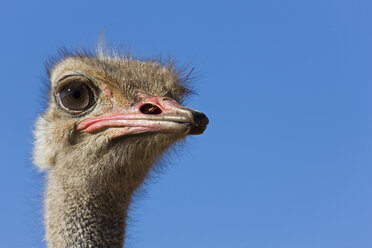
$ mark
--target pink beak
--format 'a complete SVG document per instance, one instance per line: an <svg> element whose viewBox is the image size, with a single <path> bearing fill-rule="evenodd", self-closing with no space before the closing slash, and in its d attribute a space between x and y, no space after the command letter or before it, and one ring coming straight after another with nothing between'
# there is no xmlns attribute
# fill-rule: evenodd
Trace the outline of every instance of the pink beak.
<svg viewBox="0 0 372 248"><path fill-rule="evenodd" d="M83 130L89 133L95 133L110 128L114 128L118 131L115 132L115 137L125 135L151 132L174 133L184 135L191 135L202 134L206 128L209 121L205 114L198 111L187 108L181 105L172 99L165 97L156 97L140 93L141 101L128 109L118 107L109 115L107 115L85 119L77 124L77 130Z"/></svg>

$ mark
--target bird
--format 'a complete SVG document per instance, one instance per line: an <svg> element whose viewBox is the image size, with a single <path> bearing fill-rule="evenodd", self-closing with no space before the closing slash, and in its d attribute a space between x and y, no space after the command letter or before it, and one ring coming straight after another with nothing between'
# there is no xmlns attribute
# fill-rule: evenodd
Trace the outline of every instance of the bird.
<svg viewBox="0 0 372 248"><path fill-rule="evenodd" d="M184 140L189 135L199 135L205 131L209 122L208 117L203 113L184 106L183 102L192 93L189 74L185 76L184 70L178 69L173 60L163 61L159 59L140 59L128 53L101 47L93 51L81 50L62 50L58 57L47 63L48 87L47 105L45 111L38 116L35 125L33 159L35 164L41 171L45 171L46 185L44 196L44 219L46 244L48 248L73 247L106 247L115 248L124 246L127 215L133 196L162 158L163 154L180 141Z"/></svg>

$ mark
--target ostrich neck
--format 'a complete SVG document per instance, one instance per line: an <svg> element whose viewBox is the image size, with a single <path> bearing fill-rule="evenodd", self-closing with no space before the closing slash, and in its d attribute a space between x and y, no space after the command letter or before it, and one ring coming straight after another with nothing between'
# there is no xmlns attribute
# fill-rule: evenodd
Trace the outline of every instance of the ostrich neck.
<svg viewBox="0 0 372 248"><path fill-rule="evenodd" d="M127 212L133 190L140 184L130 188L125 184L125 180L119 180L108 183L102 180L93 186L81 186L82 183L76 183L76 179L72 180L52 169L48 175L48 181L45 204L46 218L46 238L49 248L70 247L107 247L114 248L123 247Z"/></svg>

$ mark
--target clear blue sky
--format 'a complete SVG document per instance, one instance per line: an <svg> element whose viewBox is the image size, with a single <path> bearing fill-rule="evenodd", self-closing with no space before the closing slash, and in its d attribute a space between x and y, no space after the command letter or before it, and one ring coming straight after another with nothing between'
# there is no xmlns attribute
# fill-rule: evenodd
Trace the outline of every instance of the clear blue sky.
<svg viewBox="0 0 372 248"><path fill-rule="evenodd" d="M107 40L115 44L124 44L143 57L161 54L176 56L181 63L190 63L200 71L201 77L194 83L199 93L188 101L190 107L198 109L208 114L211 123L204 135L188 139L188 146L179 149L168 170L149 186L147 196L135 204L128 231L128 247L139 248L153 247L274 248L372 248L372 2L368 0L309 0L195 1L114 1L3 1L0 5L1 130L0 151L0 247L43 247L42 202L43 175L34 169L31 161L32 145L32 127L38 114L43 110L42 95L45 76L43 62L61 47L92 47L97 42L100 32L105 28Z"/></svg>

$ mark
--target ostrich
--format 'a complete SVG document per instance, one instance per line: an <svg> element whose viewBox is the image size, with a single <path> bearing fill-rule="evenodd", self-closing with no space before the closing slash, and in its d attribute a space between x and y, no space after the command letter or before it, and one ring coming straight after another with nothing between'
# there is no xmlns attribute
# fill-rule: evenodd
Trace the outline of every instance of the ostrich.
<svg viewBox="0 0 372 248"><path fill-rule="evenodd" d="M50 85L49 104L46 110L37 120L35 129L34 162L41 169L47 171L47 184L44 203L46 232L45 237L48 247L108 247L112 248L123 247L127 212L134 191L139 187L161 155L173 144L189 135L195 135L203 133L208 123L208 118L201 112L180 105L190 92L186 78L182 78L180 71L176 70L172 63L164 64L150 60L142 61L127 55L99 51L95 53L79 52L65 53L53 64L48 69Z"/></svg>

